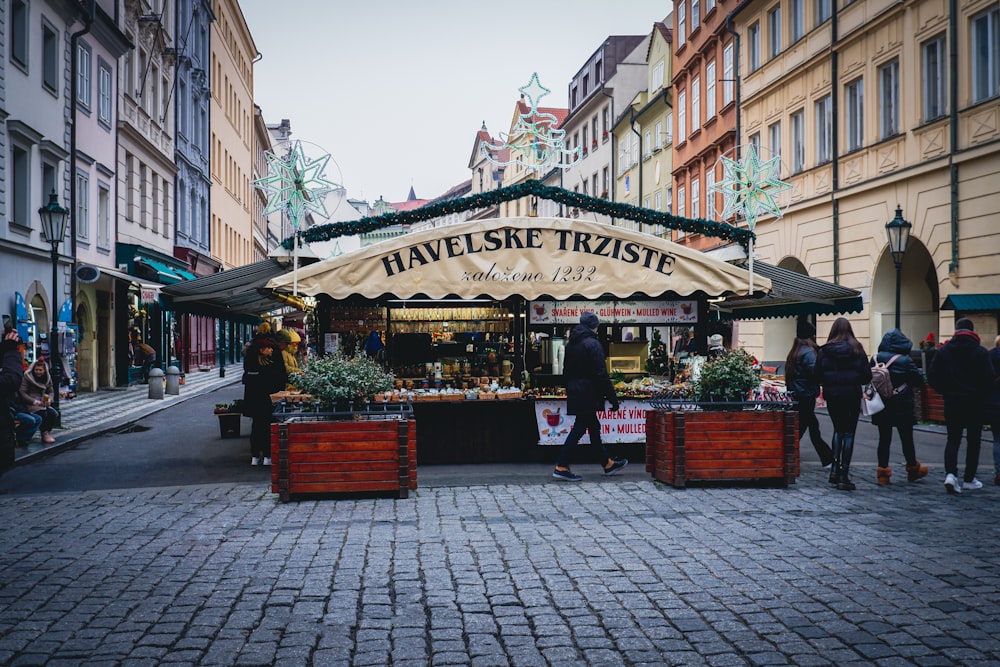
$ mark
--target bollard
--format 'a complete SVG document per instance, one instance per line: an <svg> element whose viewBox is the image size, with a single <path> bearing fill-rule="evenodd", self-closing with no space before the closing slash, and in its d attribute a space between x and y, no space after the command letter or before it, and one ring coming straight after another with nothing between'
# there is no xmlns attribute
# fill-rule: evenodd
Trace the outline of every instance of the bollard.
<svg viewBox="0 0 1000 667"><path fill-rule="evenodd" d="M148 399L164 399L164 374L161 368L152 368L149 373L148 386Z"/></svg>
<svg viewBox="0 0 1000 667"><path fill-rule="evenodd" d="M180 395L180 372L178 368L174 366L169 366L166 370L166 382L165 393L171 395Z"/></svg>

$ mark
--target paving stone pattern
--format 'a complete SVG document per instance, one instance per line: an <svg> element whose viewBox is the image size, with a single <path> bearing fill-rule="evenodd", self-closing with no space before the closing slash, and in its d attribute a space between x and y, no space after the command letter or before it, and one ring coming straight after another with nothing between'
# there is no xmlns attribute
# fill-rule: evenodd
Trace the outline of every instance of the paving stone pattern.
<svg viewBox="0 0 1000 667"><path fill-rule="evenodd" d="M374 498L306 501L281 505L262 485L225 485L0 497L0 521L5 525L0 552L0 664L9 665L760 665L996 665L1000 660L1000 570L997 486L955 497L944 495L939 479L849 493L832 491L816 465L790 489L710 488L671 489L651 481L422 488L405 500Z"/></svg>

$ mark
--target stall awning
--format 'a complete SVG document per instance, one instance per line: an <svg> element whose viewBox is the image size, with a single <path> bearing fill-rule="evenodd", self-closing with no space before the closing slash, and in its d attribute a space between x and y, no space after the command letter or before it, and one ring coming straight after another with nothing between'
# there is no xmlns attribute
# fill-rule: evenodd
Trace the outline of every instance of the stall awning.
<svg viewBox="0 0 1000 667"><path fill-rule="evenodd" d="M358 295L369 299L389 295L399 298L505 298L516 295L532 300L544 297L553 299L652 296L702 294L712 296L746 295L749 287L748 271L661 238L601 223L559 218L521 217L472 221L408 234L298 269L298 293L309 295L325 294L337 300ZM288 272L269 281L266 287L289 292L296 277ZM755 289L763 293L771 288L770 280L764 277L754 280Z"/></svg>
<svg viewBox="0 0 1000 667"><path fill-rule="evenodd" d="M180 274L179 270L173 268L161 262L143 256L141 257L136 257L136 261L144 264L156 271L159 281L165 284L174 284L186 280L186 278Z"/></svg>
<svg viewBox="0 0 1000 667"><path fill-rule="evenodd" d="M166 306L172 311L228 319L255 320L258 316L281 307L284 302L259 292L269 280L288 272L288 265L272 258L167 286L161 290Z"/></svg>
<svg viewBox="0 0 1000 667"><path fill-rule="evenodd" d="M995 293L991 294L953 294L948 296L941 307L944 310L954 310L960 312L971 313L1000 311L1000 294Z"/></svg>
<svg viewBox="0 0 1000 667"><path fill-rule="evenodd" d="M760 275L770 280L771 292L758 298L735 297L712 305L724 319L759 319L789 317L808 314L817 315L831 315L863 311L863 299L859 291L762 262L754 261L755 282ZM747 266L747 262L743 261L738 265Z"/></svg>

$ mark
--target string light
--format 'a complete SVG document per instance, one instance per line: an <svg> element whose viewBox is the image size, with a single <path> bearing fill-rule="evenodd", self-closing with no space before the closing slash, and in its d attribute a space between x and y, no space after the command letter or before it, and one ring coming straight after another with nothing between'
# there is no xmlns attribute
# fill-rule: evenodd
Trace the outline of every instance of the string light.
<svg viewBox="0 0 1000 667"><path fill-rule="evenodd" d="M298 229L308 210L325 219L330 218L324 201L328 194L343 187L326 179L325 171L330 158L329 153L313 160L307 158L299 141L294 141L286 154L282 155L269 151L264 154L270 168L268 176L255 180L254 185L269 195L264 211L265 215L286 210L294 227Z"/></svg>
<svg viewBox="0 0 1000 667"><path fill-rule="evenodd" d="M750 230L754 229L757 219L764 214L770 214L779 219L782 217L782 210L777 201L776 196L785 191L792 189L793 185L780 180L780 156L776 155L766 160L761 160L754 145L750 143L745 157L739 161L722 156L718 159L722 163L724 178L715 183L712 189L723 195L724 209L720 217L724 219L741 214L745 217Z"/></svg>

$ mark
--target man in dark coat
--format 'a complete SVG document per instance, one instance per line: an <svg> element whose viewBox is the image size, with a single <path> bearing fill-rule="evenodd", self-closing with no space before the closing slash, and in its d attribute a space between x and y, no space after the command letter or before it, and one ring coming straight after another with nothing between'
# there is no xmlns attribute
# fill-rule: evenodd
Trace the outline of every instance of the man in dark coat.
<svg viewBox="0 0 1000 667"><path fill-rule="evenodd" d="M0 342L0 475L14 466L15 458L16 436L14 418L8 406L19 390L23 374L23 365L22 356L19 348L20 340L17 332L4 330L3 338Z"/></svg>
<svg viewBox="0 0 1000 667"><path fill-rule="evenodd" d="M990 424L993 441L994 483L1000 487L1000 335L994 339L994 347L988 353L994 377L990 393L986 402L985 423Z"/></svg>
<svg viewBox="0 0 1000 667"><path fill-rule="evenodd" d="M271 465L270 429L274 410L270 395L285 390L288 378L284 363L275 339L269 335L259 335L253 339L244 361L244 373L243 377L244 391L243 414L252 419L250 439L251 465Z"/></svg>
<svg viewBox="0 0 1000 667"><path fill-rule="evenodd" d="M612 411L619 410L619 402L605 365L605 353L596 333L601 322L595 313L588 311L581 314L580 323L571 332L565 351L563 374L566 382L567 400L567 413L576 417L574 424L561 449L553 474L554 479L565 481L579 481L583 478L571 472L569 462L572 453L584 433L589 431L591 443L599 446L604 457L603 471L605 475L615 474L628 464L627 458L613 459L601 440L601 430L597 412L605 409L605 400L610 401Z"/></svg>
<svg viewBox="0 0 1000 667"><path fill-rule="evenodd" d="M979 489L983 485L975 478L980 454L981 436L986 398L990 393L994 377L987 350L981 345L979 336L975 334L973 322L965 317L956 321L956 331L953 337L938 350L929 370L929 383L944 399L947 438L944 459L946 475L944 483L948 493L957 494L965 490ZM966 464L963 483L959 484L957 459L964 429L967 438Z"/></svg>

